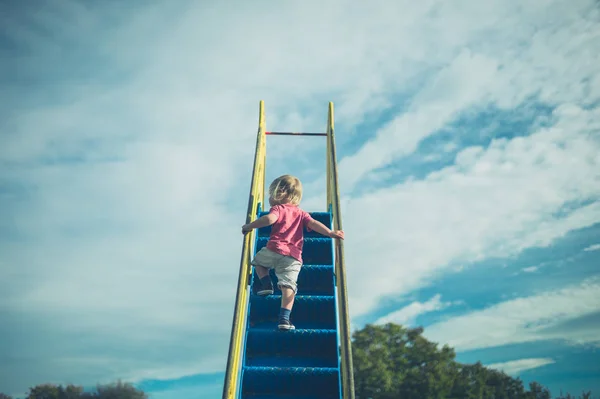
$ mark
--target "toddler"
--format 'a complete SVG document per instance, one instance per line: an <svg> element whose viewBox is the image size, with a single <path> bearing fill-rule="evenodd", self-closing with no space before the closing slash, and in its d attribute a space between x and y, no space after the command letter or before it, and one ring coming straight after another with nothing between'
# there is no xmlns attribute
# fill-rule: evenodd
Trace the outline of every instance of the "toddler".
<svg viewBox="0 0 600 399"><path fill-rule="evenodd" d="M328 237L343 239L344 235L343 231L332 231L323 224L311 217L309 213L299 208L299 204L302 197L302 186L299 179L290 175L283 175L274 180L269 187L269 203L271 207L269 213L242 227L242 233L248 233L253 229L273 225L269 240L265 247L258 251L251 263L254 266L262 288L257 291L257 295L268 295L273 293L273 286L269 273L269 269L274 269L282 295L278 326L279 330L294 330L294 326L290 321L290 315L297 290L297 279L302 265L303 227Z"/></svg>

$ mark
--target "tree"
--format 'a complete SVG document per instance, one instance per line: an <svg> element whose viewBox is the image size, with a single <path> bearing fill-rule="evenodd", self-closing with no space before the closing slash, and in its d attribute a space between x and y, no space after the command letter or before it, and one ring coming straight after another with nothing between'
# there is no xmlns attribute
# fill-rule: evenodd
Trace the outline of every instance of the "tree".
<svg viewBox="0 0 600 399"><path fill-rule="evenodd" d="M440 349L433 343L425 339L422 335L424 329L418 328L407 329L395 324L390 323L383 326L368 325L362 330L356 331L353 336L353 360L355 372L355 390L357 399L395 399L400 397L404 399L445 399L451 390L456 371L454 360L455 354L452 349L446 346Z"/></svg>
<svg viewBox="0 0 600 399"><path fill-rule="evenodd" d="M514 378L501 371L488 368L478 362L474 364L461 364L455 361L455 351L447 346L441 347L423 337L423 328L407 328L391 323L384 325L367 325L363 329L354 332L352 345L356 399L543 399L551 399L550 390L536 382L530 383L527 391L521 378ZM584 392L580 399L591 399L590 392ZM577 399L570 395L565 396L561 395L558 399Z"/></svg>
<svg viewBox="0 0 600 399"><path fill-rule="evenodd" d="M1 392L0 393L0 399L13 399L12 396L10 396Z"/></svg>
<svg viewBox="0 0 600 399"><path fill-rule="evenodd" d="M56 385L47 383L38 385L30 389L27 399L79 399L82 397L83 389L82 387L69 384L65 388L61 385Z"/></svg>
<svg viewBox="0 0 600 399"><path fill-rule="evenodd" d="M34 387L30 389L27 399L61 399L59 396L59 387L53 384L41 384Z"/></svg>
<svg viewBox="0 0 600 399"><path fill-rule="evenodd" d="M532 382L529 384L531 396L532 399L551 399L551 394L549 390L547 388L536 382Z"/></svg>
<svg viewBox="0 0 600 399"><path fill-rule="evenodd" d="M559 396L555 399L592 399L591 392L592 391L583 391L581 396L580 396L577 398L569 393L568 392L565 396L562 392L562 389L561 392Z"/></svg>
<svg viewBox="0 0 600 399"><path fill-rule="evenodd" d="M142 391L137 389L130 384L126 383L122 383L120 380L116 383L107 385L98 385L96 394L92 397L95 399L148 399L147 394Z"/></svg>
<svg viewBox="0 0 600 399"><path fill-rule="evenodd" d="M404 349L402 339L392 345L388 345L401 331L399 326L388 326L387 330L377 327L368 325L362 330L354 333L353 354L353 359L355 379L355 393L357 399L366 399L375 398L384 399L393 397L393 392L397 391L397 386L403 383L402 376L394 371L405 368L405 361L401 355Z"/></svg>
<svg viewBox="0 0 600 399"><path fill-rule="evenodd" d="M26 399L148 399L147 395L142 391L137 389L130 384L126 384L119 381L115 383L104 385L97 385L95 392L85 392L82 386L68 385L65 387L61 385L47 384L42 384L35 387L31 388L29 393ZM0 396L0 399L13 399L8 396L4 397Z"/></svg>
<svg viewBox="0 0 600 399"><path fill-rule="evenodd" d="M450 398L457 399L461 398L468 399L486 399L492 397L493 388L487 385L488 380L487 369L479 362L471 365L463 365L457 364L458 372L452 388Z"/></svg>

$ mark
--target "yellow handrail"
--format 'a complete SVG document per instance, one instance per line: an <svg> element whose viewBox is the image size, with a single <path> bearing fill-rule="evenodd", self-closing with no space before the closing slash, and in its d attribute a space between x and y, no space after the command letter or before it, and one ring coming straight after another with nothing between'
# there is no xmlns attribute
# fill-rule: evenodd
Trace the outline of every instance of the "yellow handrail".
<svg viewBox="0 0 600 399"><path fill-rule="evenodd" d="M352 353L351 348L350 328L344 257L344 248L342 240L335 240L335 269L338 298L338 307L340 318L340 335L341 367L343 399L355 399ZM338 178L334 128L334 110L333 103L330 101L328 112L327 137L327 205L331 206L333 217L333 228L336 230L342 230L342 222Z"/></svg>
<svg viewBox="0 0 600 399"><path fill-rule="evenodd" d="M237 399L238 378L242 356L242 347L246 323L249 286L251 271L250 262L254 244L256 231L254 230L244 236L240 265L231 336L222 399ZM259 123L249 199L246 220L246 224L255 220L258 203L263 203L264 194L265 176L266 144L264 109L264 102L261 99L259 109Z"/></svg>

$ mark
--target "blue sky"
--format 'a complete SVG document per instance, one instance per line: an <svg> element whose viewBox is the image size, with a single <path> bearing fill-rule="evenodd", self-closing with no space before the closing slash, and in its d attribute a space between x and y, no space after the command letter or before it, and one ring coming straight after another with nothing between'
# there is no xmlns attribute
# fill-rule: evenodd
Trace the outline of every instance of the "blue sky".
<svg viewBox="0 0 600 399"><path fill-rule="evenodd" d="M590 389L600 394L600 272L600 40L600 9L594 0L523 2L508 0L444 2L438 0L360 3L343 1L239 2L234 13L223 5L197 1L105 3L59 0L50 5L3 2L0 6L0 101L0 355L0 390L21 397L31 385L47 382L89 385L121 379L135 383L159 399L212 398L220 394L233 309L241 238L256 132L259 100L265 100L268 130L324 131L328 100L335 103L352 327L388 321L424 326L427 338L456 347L459 361L480 362L549 386L553 393ZM304 208L319 211L325 208L325 145L318 139L271 137L268 142L268 180L284 172L299 175L305 186Z"/></svg>

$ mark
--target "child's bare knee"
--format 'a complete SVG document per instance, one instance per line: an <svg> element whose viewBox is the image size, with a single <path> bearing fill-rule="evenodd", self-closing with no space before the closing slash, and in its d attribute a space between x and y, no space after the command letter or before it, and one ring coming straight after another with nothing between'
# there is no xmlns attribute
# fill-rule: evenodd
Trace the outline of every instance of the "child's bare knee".
<svg viewBox="0 0 600 399"><path fill-rule="evenodd" d="M291 284L287 283L279 283L278 285L281 290L283 291L284 289L286 290L290 290L292 295L295 295L297 291L297 287Z"/></svg>

